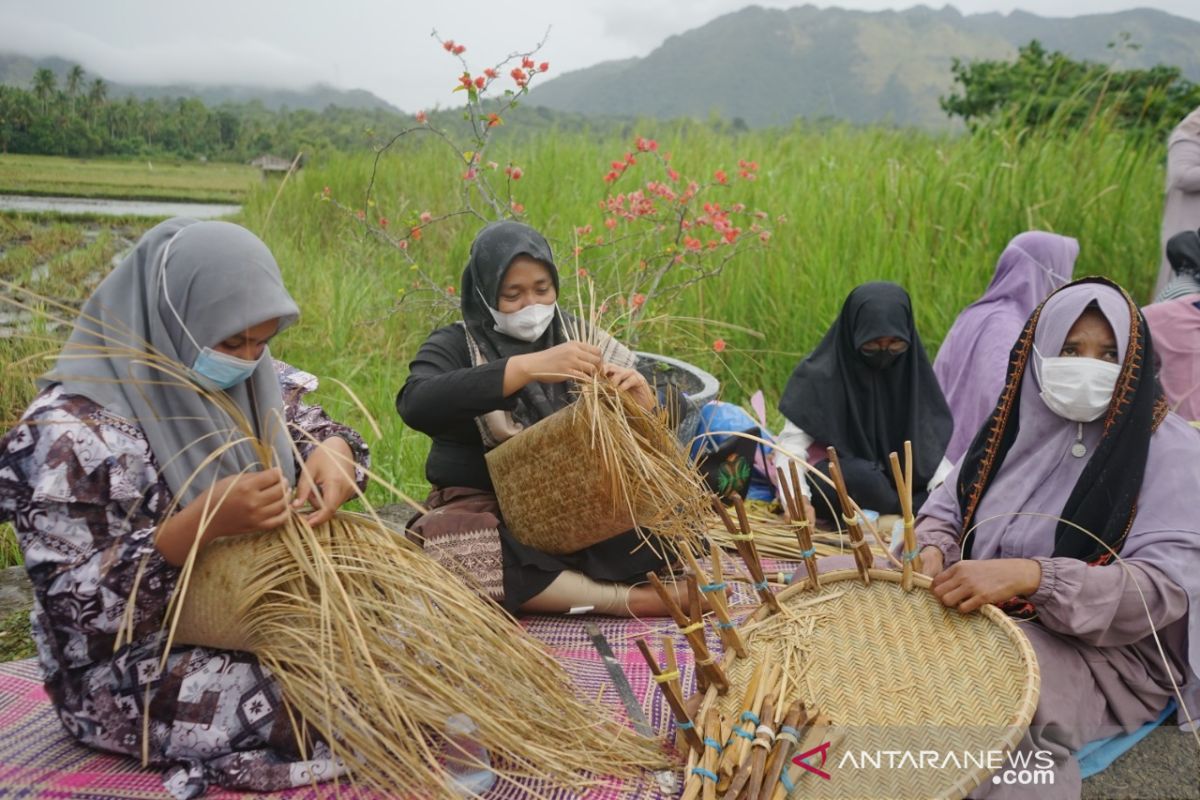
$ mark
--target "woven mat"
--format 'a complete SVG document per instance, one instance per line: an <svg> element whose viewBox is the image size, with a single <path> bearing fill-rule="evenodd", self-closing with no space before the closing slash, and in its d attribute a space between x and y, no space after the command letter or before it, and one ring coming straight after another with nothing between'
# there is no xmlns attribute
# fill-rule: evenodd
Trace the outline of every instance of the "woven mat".
<svg viewBox="0 0 1200 800"><path fill-rule="evenodd" d="M158 772L141 769L136 760L89 750L70 738L56 716L42 687L41 667L33 659L0 664L0 797L45 800L156 800L168 797ZM584 628L585 621L595 621L609 642L651 724L661 737L674 733L670 712L650 678L650 673L634 642L638 636L647 636L661 661L660 634L676 630L668 619L634 620L605 617L561 617L535 616L522 619L522 625L534 636L546 643L573 679L581 697L599 698L625 723L628 717ZM650 775L639 781L608 780L583 794L530 786L510 786L490 791L488 800L516 800L534 796L557 800L580 797L589 800L616 800L663 797ZM219 800L242 797L266 800L311 800L333 796L332 787L305 788L270 794L245 794L212 789L204 797ZM751 612L757 601L744 584L733 583L733 598L739 618ZM679 661L684 685L694 690L691 653L677 636ZM789 562L763 559L772 579L795 568ZM710 647L720 652L719 640L710 629Z"/></svg>

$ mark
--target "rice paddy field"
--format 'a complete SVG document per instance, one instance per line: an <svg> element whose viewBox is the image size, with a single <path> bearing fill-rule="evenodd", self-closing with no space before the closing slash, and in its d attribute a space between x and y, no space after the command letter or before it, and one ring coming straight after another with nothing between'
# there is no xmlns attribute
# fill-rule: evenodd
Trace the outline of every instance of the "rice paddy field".
<svg viewBox="0 0 1200 800"><path fill-rule="evenodd" d="M201 202L237 202L261 180L259 169L241 164L186 162L175 159L146 158L135 161L103 158L93 159L4 154L0 158L0 194L42 195L139 200L187 200Z"/></svg>
<svg viewBox="0 0 1200 800"><path fill-rule="evenodd" d="M1082 245L1075 275L1107 274L1146 302L1156 275L1162 198L1162 149L1099 126L1083 131L946 136L879 128L788 129L732 134L697 125L649 123L620 134L555 133L496 142L490 159L521 165L523 174L512 188L527 221L545 232L555 247L567 297L575 298L576 270L583 267L604 287L614 286L638 253L593 261L573 255L577 227L591 225L604 232L599 204L609 192L631 191L637 183L604 183L612 159L633 148L635 134L654 137L680 173L706 179L721 169L735 176L739 159L758 162L757 179L713 188L708 196L766 211L772 235L766 246L746 248L717 275L689 286L667 303L648 303L637 347L690 360L721 378L724 399L740 403L762 388L772 409L794 364L817 343L854 285L871 280L895 280L910 291L924 344L932 355L960 309L984 291L1003 245L1021 230L1042 229L1075 236ZM355 401L327 380L315 400L365 434L372 446L375 469L417 499L423 498L426 438L404 427L393 408L408 362L430 329L451 319L422 302L412 283L418 273L457 287L472 237L483 221L463 214L429 226L408 250L418 265L365 230L353 211L401 222L429 210L436 218L463 208L461 166L438 140L430 138L391 149L380 161L372 206L364 202L372 167L371 154L337 154L315 158L284 187L251 183L238 221L260 234L274 252L304 315L271 348L278 358L348 385L379 426L378 436ZM0 275L52 297L79 301L116 253L153 222L8 216L0 218ZM53 329L42 343L0 338L0 418L7 429L35 391L31 379L46 364L28 357L53 348ZM380 504L392 499L376 486L369 499Z"/></svg>

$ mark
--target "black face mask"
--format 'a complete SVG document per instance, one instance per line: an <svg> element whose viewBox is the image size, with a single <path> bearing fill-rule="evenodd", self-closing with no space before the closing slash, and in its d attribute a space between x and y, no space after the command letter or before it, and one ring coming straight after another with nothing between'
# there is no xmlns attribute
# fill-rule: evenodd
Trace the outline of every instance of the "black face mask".
<svg viewBox="0 0 1200 800"><path fill-rule="evenodd" d="M891 352L885 349L869 352L859 351L859 355L863 361L873 368L881 370L891 366L907 351L897 352Z"/></svg>

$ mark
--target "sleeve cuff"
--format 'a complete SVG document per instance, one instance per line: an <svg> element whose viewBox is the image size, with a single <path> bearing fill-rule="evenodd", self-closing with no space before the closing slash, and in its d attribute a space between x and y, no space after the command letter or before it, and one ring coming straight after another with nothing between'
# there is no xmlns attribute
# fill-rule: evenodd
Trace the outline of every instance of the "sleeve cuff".
<svg viewBox="0 0 1200 800"><path fill-rule="evenodd" d="M1033 558L1039 565L1041 572L1041 576L1038 589L1026 599L1035 606L1041 606L1050 600L1058 589L1057 568L1054 558Z"/></svg>

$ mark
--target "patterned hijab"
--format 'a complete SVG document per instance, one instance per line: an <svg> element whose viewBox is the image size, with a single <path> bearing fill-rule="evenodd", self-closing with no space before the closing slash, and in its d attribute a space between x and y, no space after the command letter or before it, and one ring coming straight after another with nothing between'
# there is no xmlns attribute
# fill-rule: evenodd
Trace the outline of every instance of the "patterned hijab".
<svg viewBox="0 0 1200 800"><path fill-rule="evenodd" d="M143 236L129 256L104 279L84 305L73 330L53 369L39 378L39 389L58 383L66 393L84 396L142 428L163 476L174 495L185 504L222 477L262 466L252 446L241 442L208 466L203 462L222 445L242 435L232 418L190 381L189 370L199 353L197 347L212 347L231 336L272 319L279 319L279 331L294 323L300 311L285 288L277 264L267 247L253 233L233 223L174 218L155 226ZM270 444L287 481L294 475L291 439L284 423L281 389L268 350L249 379L224 391L260 440ZM166 359L165 365L152 364L145 354L154 353Z"/></svg>
<svg viewBox="0 0 1200 800"><path fill-rule="evenodd" d="M1103 278L1086 278L1056 292L1032 314L1011 354L1005 387L994 412L973 441L961 465L958 486L965 557L971 558L975 535L971 528L984 503L1000 512L1024 509L1035 493L1055 493L1065 497L1054 532L1052 555L1103 565L1113 559L1109 549L1120 552L1134 520L1145 475L1151 436L1167 415L1167 403L1153 373L1153 350L1146 323L1133 300L1117 285ZM1109 409L1101 419L1080 426L1055 415L1039 397L1036 376L1027 368L1035 345L1043 357L1057 356L1073 324L1089 306L1097 306L1114 330L1122 367ZM1087 461L1068 455L1071 443L1084 428ZM1093 532L1103 543L1097 542L1078 528Z"/></svg>

